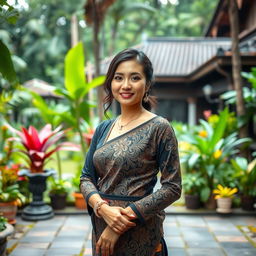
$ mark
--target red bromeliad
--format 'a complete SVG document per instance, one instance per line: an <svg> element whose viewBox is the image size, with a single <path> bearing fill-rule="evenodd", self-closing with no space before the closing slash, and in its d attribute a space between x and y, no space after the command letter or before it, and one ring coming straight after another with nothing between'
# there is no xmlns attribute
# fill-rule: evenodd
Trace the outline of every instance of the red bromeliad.
<svg viewBox="0 0 256 256"><path fill-rule="evenodd" d="M33 173L40 173L44 171L44 167L47 161L52 154L60 150L73 151L79 151L80 147L79 146L69 142L63 142L56 144L65 134L65 130L61 130L61 125L54 130L52 130L52 126L50 124L46 124L39 132L32 126L27 129L22 126L22 131L17 130L12 127L8 125L11 131L19 136L10 139L21 142L25 148L25 150L18 150L29 158L25 158L29 166L30 171Z"/></svg>
<svg viewBox="0 0 256 256"><path fill-rule="evenodd" d="M93 136L95 132L95 129L91 128L90 127L87 131L87 133L84 133L83 136L88 146L90 146L91 141Z"/></svg>

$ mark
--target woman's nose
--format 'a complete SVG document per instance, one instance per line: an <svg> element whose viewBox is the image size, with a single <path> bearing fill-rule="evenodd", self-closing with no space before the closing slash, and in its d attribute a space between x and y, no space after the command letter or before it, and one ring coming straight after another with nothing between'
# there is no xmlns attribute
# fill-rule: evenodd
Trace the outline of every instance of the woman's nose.
<svg viewBox="0 0 256 256"><path fill-rule="evenodd" d="M124 89L130 89L131 87L131 85L129 79L124 79L122 86Z"/></svg>

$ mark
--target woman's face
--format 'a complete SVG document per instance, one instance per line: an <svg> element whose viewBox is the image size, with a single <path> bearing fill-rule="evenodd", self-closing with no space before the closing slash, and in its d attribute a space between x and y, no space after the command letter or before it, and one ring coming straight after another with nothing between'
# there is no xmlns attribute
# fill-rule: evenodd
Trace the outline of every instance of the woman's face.
<svg viewBox="0 0 256 256"><path fill-rule="evenodd" d="M111 83L111 87L113 96L122 106L134 106L136 105L141 106L143 97L146 91L146 78L143 71L143 66L135 60L124 61L124 62L120 63L115 72L113 79Z"/></svg>

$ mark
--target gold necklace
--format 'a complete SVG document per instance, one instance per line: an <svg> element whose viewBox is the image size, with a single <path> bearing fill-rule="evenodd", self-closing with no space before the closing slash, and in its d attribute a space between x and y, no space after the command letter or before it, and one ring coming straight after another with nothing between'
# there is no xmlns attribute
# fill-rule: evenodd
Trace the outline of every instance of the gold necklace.
<svg viewBox="0 0 256 256"><path fill-rule="evenodd" d="M117 124L119 132L120 130L121 132L123 128L132 122L138 119L141 115L141 113L137 116L135 116L137 117L133 119L128 122L127 123L123 125L120 123L121 117L119 117Z"/></svg>

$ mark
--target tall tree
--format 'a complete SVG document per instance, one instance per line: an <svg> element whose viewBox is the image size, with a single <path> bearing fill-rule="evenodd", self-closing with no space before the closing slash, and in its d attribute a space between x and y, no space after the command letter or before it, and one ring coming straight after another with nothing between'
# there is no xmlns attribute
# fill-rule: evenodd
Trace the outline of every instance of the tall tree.
<svg viewBox="0 0 256 256"><path fill-rule="evenodd" d="M239 50L239 22L238 9L237 0L228 0L229 16L231 28L232 50L232 72L234 88L236 91L237 96L236 107L238 117L242 118L245 114L245 107L243 95L243 84L241 74L241 60ZM240 137L243 138L248 136L247 126L245 125L244 125L240 128L239 133Z"/></svg>
<svg viewBox="0 0 256 256"><path fill-rule="evenodd" d="M110 8L108 11L108 19L112 19L111 36L110 44L108 54L112 55L116 49L117 33L118 33L119 23L127 16L134 12L147 12L147 19L144 19L144 22L138 26L137 30L137 34L135 31L133 39L134 38L136 38L138 33L142 33L140 32L145 28L152 18L152 14L154 14L156 10L147 4L140 3L136 3L129 1L116 1Z"/></svg>
<svg viewBox="0 0 256 256"><path fill-rule="evenodd" d="M19 10L20 16L15 27L4 23L3 28L9 33L10 37L9 47L12 52L23 59L27 64L28 69L17 72L21 82L34 78L38 78L54 84L54 85L63 86L64 81L63 80L64 66L63 62L66 53L70 47L70 25L71 15L75 12L80 12L80 20L82 17L82 7L84 3L84 0L63 1L61 0L28 0L28 8L22 8ZM2 32L0 29L0 37Z"/></svg>
<svg viewBox="0 0 256 256"><path fill-rule="evenodd" d="M137 0L132 2L128 0L118 0L108 9L105 21L105 37L104 44L106 44L105 48L112 49L116 52L122 49L141 43L144 33L148 37L170 37L193 36L201 36L211 17L208 13L212 13L218 0L205 0L195 1L183 0L176 3L172 2L164 3L164 1L156 0L147 1L141 0ZM133 12L133 5L136 9L136 5L144 8L139 8ZM109 53L113 52L109 49ZM114 48L112 45L114 41Z"/></svg>
<svg viewBox="0 0 256 256"><path fill-rule="evenodd" d="M100 30L101 26L104 21L104 17L106 12L110 5L114 3L116 1L114 0L87 0L87 2L85 6L85 18L87 23L93 26L93 48L94 52L95 68L95 75L96 77L100 75L100 43L99 38ZM99 113L98 113L101 120L103 119L103 110L102 106L103 94L103 90L102 86L98 88L98 109Z"/></svg>

